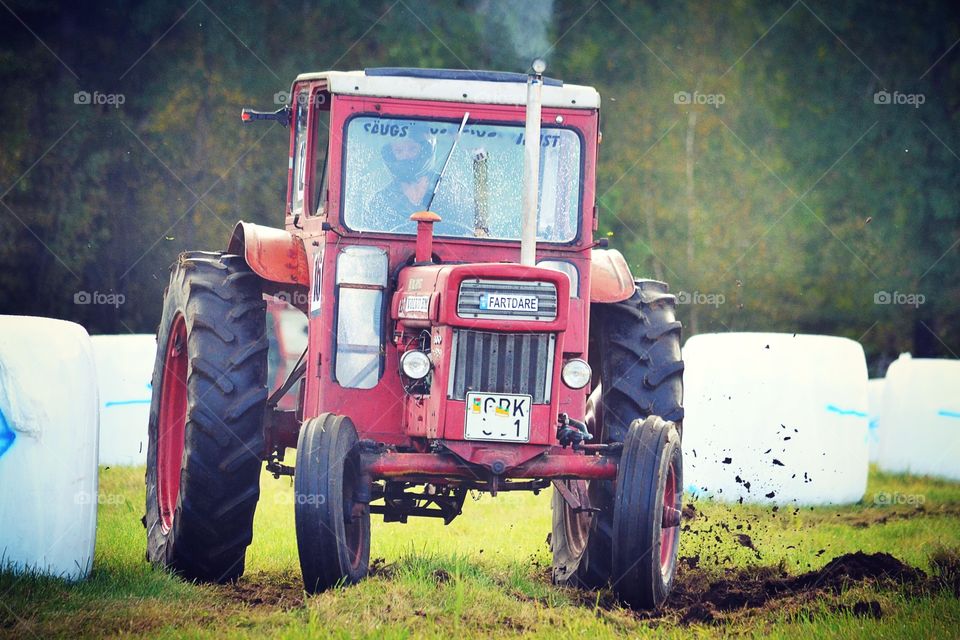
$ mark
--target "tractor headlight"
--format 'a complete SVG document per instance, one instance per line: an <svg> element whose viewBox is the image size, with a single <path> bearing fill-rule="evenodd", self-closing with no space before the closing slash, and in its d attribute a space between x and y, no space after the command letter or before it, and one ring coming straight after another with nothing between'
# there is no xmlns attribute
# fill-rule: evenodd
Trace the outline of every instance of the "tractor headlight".
<svg viewBox="0 0 960 640"><path fill-rule="evenodd" d="M425 353L415 350L404 352L400 359L400 368L404 375L413 380L419 380L424 378L429 374L431 367L431 363L429 357Z"/></svg>
<svg viewBox="0 0 960 640"><path fill-rule="evenodd" d="M592 375L592 371L587 362L581 359L572 359L564 364L561 373L562 381L569 387L573 389L579 389L584 387L590 382Z"/></svg>

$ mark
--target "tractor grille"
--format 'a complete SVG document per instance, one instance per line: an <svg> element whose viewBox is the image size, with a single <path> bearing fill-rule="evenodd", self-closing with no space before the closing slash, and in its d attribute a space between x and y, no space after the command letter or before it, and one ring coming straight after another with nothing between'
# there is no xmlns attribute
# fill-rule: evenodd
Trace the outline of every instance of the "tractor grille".
<svg viewBox="0 0 960 640"><path fill-rule="evenodd" d="M555 346L555 334L501 333L457 329L454 333L453 354L453 373L448 394L452 399L465 400L467 392L530 394L535 404L549 404Z"/></svg>
<svg viewBox="0 0 960 640"><path fill-rule="evenodd" d="M551 282L483 280L477 279L462 282L460 286L457 309L458 316L466 318L551 321L557 318L557 293L555 285ZM522 309L489 308L483 303L486 297L504 295L516 298L536 299L536 310Z"/></svg>

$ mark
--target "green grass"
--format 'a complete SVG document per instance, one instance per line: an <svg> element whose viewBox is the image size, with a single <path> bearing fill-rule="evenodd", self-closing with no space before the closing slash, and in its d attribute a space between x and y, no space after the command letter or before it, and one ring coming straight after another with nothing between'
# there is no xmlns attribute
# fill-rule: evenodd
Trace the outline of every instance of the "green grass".
<svg viewBox="0 0 960 640"><path fill-rule="evenodd" d="M550 491L537 496L518 493L467 500L463 515L448 526L433 520L412 520L408 525L384 524L374 517L372 558L376 558L374 574L359 585L305 598L300 588L290 480L265 476L245 576L237 586L192 585L149 567L144 560L143 469L102 469L97 548L93 574L89 580L71 585L55 579L0 573L0 635L19 638L60 636L241 637L368 637L372 638L529 636L540 637L720 636L731 633L767 637L953 637L960 626L960 603L951 591L859 585L829 597L787 599L776 606L728 613L722 625L683 625L676 613L649 618L616 605L609 592L587 592L553 586L549 579ZM682 537L680 556L700 558L696 574L685 568L681 579L711 579L735 567L784 567L794 574L821 567L833 557L852 551L885 551L927 572L933 571L930 560L936 549L960 549L960 484L883 474L873 471L864 503L844 508L769 508L696 502L697 516ZM879 619L854 615L851 605L865 600L878 602L883 613ZM737 532L749 534L759 554L735 542Z"/></svg>

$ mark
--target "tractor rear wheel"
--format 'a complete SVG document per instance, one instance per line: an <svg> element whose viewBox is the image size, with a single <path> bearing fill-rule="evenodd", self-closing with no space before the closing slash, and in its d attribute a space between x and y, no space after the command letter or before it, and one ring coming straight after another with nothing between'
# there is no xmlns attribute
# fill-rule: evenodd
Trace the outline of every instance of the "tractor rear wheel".
<svg viewBox="0 0 960 640"><path fill-rule="evenodd" d="M259 479L264 446L263 419L266 398L267 342L265 335L265 310L260 281L239 256L194 252L182 254L172 269L158 334L149 425L146 482L147 559L156 566L166 567L192 580L223 583L240 577L244 571L245 551L252 539L253 518L259 495Z"/></svg>
<svg viewBox="0 0 960 640"><path fill-rule="evenodd" d="M662 282L638 279L633 297L618 303L592 305L589 349L590 363L594 373L594 390L588 401L586 421L595 441L606 443L623 443L633 422L654 415L674 423L679 434L682 429L682 362L680 348L681 325L675 318L676 299ZM588 495L593 512L574 511L556 490L553 499L553 576L557 583L586 588L601 588L609 583L613 574L613 554L615 483L610 481L592 481L578 489ZM564 481L576 493L575 481Z"/></svg>
<svg viewBox="0 0 960 640"><path fill-rule="evenodd" d="M682 489L682 454L679 434L673 423L666 422L657 416L650 416L643 421L637 420L632 423L623 444L615 491L614 506L611 583L618 597L633 607L646 609L657 608L666 600L673 583L679 542Z"/></svg>
<svg viewBox="0 0 960 640"><path fill-rule="evenodd" d="M296 533L300 562L305 589L310 593L320 592L338 584L353 584L365 577L368 571L370 548L369 484L362 472L358 447L358 434L350 418L327 413L307 421L300 430L295 471L295 511Z"/></svg>

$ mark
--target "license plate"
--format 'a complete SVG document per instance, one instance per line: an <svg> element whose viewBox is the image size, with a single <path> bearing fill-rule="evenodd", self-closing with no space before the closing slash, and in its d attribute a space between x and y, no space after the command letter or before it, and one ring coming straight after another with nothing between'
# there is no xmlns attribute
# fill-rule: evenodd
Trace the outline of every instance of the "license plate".
<svg viewBox="0 0 960 640"><path fill-rule="evenodd" d="M468 393L466 397L466 411L465 438L469 440L484 440L518 442L529 442L530 415L532 407L532 395L474 393Z"/></svg>

